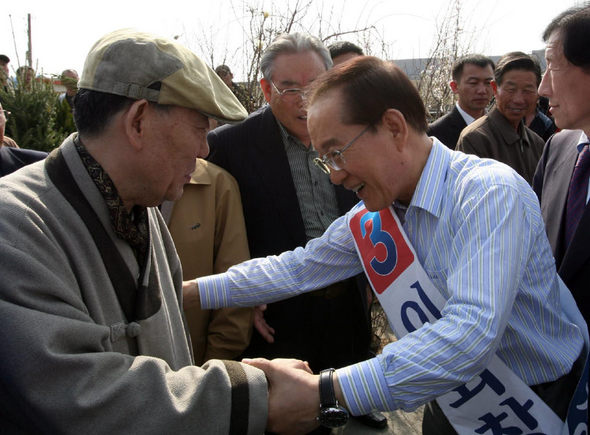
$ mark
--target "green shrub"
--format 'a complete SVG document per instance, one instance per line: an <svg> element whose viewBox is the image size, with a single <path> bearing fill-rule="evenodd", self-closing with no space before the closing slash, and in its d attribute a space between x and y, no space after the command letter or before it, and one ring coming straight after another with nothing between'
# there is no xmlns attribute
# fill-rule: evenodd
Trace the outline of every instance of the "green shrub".
<svg viewBox="0 0 590 435"><path fill-rule="evenodd" d="M24 86L20 83L7 90L0 90L0 99L4 109L11 112L6 124L5 135L13 138L20 147L44 151L50 151L59 146L66 136L75 130L71 112L66 102L59 101L59 97L53 88L52 83L36 78L28 86Z"/></svg>

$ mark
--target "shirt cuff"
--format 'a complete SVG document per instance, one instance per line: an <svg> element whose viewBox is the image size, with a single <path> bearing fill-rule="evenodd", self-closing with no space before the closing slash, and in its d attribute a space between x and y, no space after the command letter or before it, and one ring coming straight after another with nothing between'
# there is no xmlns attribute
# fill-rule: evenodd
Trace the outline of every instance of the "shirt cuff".
<svg viewBox="0 0 590 435"><path fill-rule="evenodd" d="M219 274L198 278L195 280L198 286L198 288L202 309L212 309L228 307L230 306L230 294L228 286L228 280L225 276L225 274Z"/></svg>
<svg viewBox="0 0 590 435"><path fill-rule="evenodd" d="M364 415L373 410L379 410L384 411L397 409L387 386L387 382L380 364L378 358L373 358L368 360L336 370L337 375L347 407L353 416Z"/></svg>

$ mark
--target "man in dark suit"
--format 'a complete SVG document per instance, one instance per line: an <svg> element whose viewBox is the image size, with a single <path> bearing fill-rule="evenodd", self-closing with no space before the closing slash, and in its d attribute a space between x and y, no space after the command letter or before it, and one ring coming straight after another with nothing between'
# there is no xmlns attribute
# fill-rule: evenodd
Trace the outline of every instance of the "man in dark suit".
<svg viewBox="0 0 590 435"><path fill-rule="evenodd" d="M590 8L586 5L569 9L554 19L545 30L543 36L546 46L547 69L539 88L539 95L549 97L550 111L558 128L567 129L556 134L547 142L533 181L533 187L539 198L549 240L555 256L558 273L571 291L586 321L590 324L590 207L588 203L588 188L590 168L588 145L590 132L590 53L588 49L590 42Z"/></svg>
<svg viewBox="0 0 590 435"><path fill-rule="evenodd" d="M474 120L484 115L492 97L492 91L491 82L494 77L494 63L490 58L480 55L470 55L458 59L453 66L452 73L452 79L449 85L453 93L457 95L457 102L452 111L430 124L427 132L429 136L434 136L451 149L455 149L461 131Z"/></svg>
<svg viewBox="0 0 590 435"><path fill-rule="evenodd" d="M268 105L255 112L240 124L223 126L210 132L207 138L211 148L209 160L230 172L239 184L251 257L274 255L304 245L310 240L321 235L331 223L358 202L356 195L340 186L333 186L313 161L318 154L313 148L307 128L307 115L303 100L303 89L318 76L332 66L330 54L317 38L297 33L281 36L266 49L261 60L262 77L260 84ZM259 316L255 321L256 330L244 357L292 357L308 361L314 372L331 367L341 367L365 359L369 354L371 331L368 297L365 278L355 277L315 292L280 302L269 304L262 321Z"/></svg>

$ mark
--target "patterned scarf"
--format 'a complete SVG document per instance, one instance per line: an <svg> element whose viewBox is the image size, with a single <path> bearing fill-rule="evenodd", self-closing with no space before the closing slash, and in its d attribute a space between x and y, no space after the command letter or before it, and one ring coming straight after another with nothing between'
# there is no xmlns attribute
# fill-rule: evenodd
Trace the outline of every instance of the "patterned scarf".
<svg viewBox="0 0 590 435"><path fill-rule="evenodd" d="M146 207L134 206L129 213L123 203L112 180L97 161L91 156L82 143L79 137L75 137L74 144L79 155L91 178L97 187L103 198L107 207L115 234L120 238L128 242L133 250L141 269L143 269L149 244L149 228Z"/></svg>

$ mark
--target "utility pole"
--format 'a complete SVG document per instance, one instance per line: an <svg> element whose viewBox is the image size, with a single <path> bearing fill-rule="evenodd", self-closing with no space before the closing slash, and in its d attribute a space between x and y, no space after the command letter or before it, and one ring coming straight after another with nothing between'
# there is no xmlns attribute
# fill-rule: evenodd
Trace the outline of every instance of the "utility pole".
<svg viewBox="0 0 590 435"><path fill-rule="evenodd" d="M28 27L27 31L28 43L28 49L26 55L26 65L32 68L32 48L31 27L31 16L30 12L27 16Z"/></svg>

